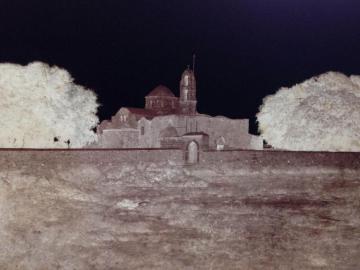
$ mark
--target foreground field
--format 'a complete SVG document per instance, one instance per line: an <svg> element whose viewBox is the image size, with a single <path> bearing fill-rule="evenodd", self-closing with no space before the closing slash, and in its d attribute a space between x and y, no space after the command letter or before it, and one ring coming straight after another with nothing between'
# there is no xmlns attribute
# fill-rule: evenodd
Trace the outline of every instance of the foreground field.
<svg viewBox="0 0 360 270"><path fill-rule="evenodd" d="M240 162L209 166L181 167L166 163L112 164L89 165L80 163L56 164L38 164L34 166L10 163L0 174L0 269L144 269L355 269L359 269L360 261L360 178L357 170L349 168L310 167L294 170L263 168L256 170L242 166Z"/></svg>

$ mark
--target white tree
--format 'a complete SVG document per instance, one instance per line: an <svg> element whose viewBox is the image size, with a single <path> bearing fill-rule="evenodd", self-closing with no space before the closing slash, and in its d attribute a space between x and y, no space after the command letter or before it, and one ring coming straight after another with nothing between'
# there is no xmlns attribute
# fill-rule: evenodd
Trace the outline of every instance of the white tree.
<svg viewBox="0 0 360 270"><path fill-rule="evenodd" d="M262 137L275 148L289 150L320 151L360 151L360 76L347 76L343 74L334 72L329 72L324 74L310 79L302 83L289 88L281 88L276 94L265 97L257 117L260 132Z"/></svg>
<svg viewBox="0 0 360 270"><path fill-rule="evenodd" d="M25 66L6 63L0 65L0 111L1 115L0 120L1 129L0 134L0 147L31 148L53 148L82 147L96 140L96 135L92 130L98 122L98 118L96 115L98 106L94 92L74 83L70 74L65 70L55 66L51 67L44 63L39 62L35 62Z"/></svg>

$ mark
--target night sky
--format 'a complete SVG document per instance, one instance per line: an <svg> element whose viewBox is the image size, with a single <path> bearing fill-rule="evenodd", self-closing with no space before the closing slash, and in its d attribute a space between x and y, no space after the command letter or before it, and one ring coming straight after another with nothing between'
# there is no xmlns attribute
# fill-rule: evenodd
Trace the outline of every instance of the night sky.
<svg viewBox="0 0 360 270"><path fill-rule="evenodd" d="M198 87L198 111L212 115L223 115L234 118L251 118L251 132L256 130L254 118L263 97L274 92L281 86L290 86L318 74L331 70L351 74L360 74L360 0L354 0L292 0L244 0L225 1L204 0L192 1L150 0L146 1L108 0L22 0L0 0L0 62L10 62L24 64L34 61L41 61L67 69L79 84L95 90L102 105L99 111L100 119L109 118L122 106L143 107L145 95L160 83L166 85L178 96L180 75L192 59L193 52L197 55L196 71Z"/></svg>

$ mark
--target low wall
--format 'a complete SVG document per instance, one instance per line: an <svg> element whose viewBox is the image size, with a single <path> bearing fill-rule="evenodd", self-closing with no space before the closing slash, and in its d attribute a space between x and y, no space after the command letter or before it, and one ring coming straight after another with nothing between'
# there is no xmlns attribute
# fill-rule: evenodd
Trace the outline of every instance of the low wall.
<svg viewBox="0 0 360 270"><path fill-rule="evenodd" d="M280 151L264 151L242 150L230 150L228 151L205 151L200 153L200 163L205 164L213 164L231 162L237 162L241 164L248 165L255 167L287 167L291 168L296 167L305 167L322 166L327 167L350 168L356 169L360 168L360 152L302 152Z"/></svg>
<svg viewBox="0 0 360 270"><path fill-rule="evenodd" d="M183 165L185 162L184 158L185 156L184 151L179 149L0 149L0 161L27 163L60 163L65 164L69 163L96 164L98 165L112 163L136 163L140 162L165 163L176 165ZM284 168L290 168L315 167L319 166L326 167L330 167L360 169L360 152L301 152L279 151L233 150L226 151L200 151L199 162L200 165L215 165L221 163L236 163L236 166L247 166L255 169L263 167Z"/></svg>
<svg viewBox="0 0 360 270"><path fill-rule="evenodd" d="M67 150L59 149L0 149L0 161L27 163L31 162L34 163L45 163L49 164L54 163L60 163L65 164L70 163L74 163L99 164L97 165L112 163L137 163L140 161L145 162L164 163L168 163L170 162L175 165L183 165L183 150L173 149L65 149Z"/></svg>

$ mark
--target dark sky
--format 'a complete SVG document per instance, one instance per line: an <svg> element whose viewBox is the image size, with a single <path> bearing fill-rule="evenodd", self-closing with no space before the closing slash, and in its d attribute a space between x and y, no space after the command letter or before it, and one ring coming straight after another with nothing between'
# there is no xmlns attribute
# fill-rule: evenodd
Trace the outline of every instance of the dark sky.
<svg viewBox="0 0 360 270"><path fill-rule="evenodd" d="M263 97L274 92L281 86L290 86L313 76L330 70L343 72L347 74L360 74L360 0L338 0L265 0L216 0L181 1L163 0L133 1L123 0L0 0L0 62L11 62L23 64L37 60L67 69L73 76L76 82L96 91L102 106L99 113L100 119L109 118L122 106L143 107L143 97L158 84L165 84L177 95L181 73L192 60L193 51L197 54L198 112L240 118L251 118L251 130L255 131L254 118Z"/></svg>

